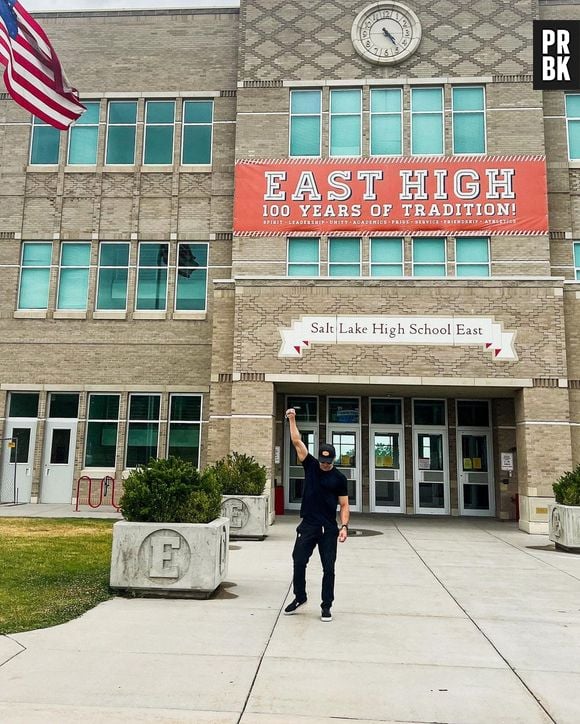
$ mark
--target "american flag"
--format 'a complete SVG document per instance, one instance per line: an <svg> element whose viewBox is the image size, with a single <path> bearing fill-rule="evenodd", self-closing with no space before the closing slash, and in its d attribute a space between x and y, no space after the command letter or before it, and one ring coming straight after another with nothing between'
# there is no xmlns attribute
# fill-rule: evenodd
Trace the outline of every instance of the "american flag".
<svg viewBox="0 0 580 724"><path fill-rule="evenodd" d="M20 105L35 116L59 130L66 130L83 112L86 108L80 103L77 91L70 86L57 56L47 36L35 19L30 16L18 0L0 0L0 63L6 67L3 76L4 83L11 97Z"/></svg>

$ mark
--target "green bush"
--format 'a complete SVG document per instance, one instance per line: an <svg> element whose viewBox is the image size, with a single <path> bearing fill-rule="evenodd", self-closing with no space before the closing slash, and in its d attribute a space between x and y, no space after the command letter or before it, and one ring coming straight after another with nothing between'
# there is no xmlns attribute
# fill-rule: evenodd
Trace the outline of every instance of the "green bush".
<svg viewBox="0 0 580 724"><path fill-rule="evenodd" d="M556 502L560 504L572 506L580 506L580 464L572 471L570 471L561 476L557 482L553 484L553 488L555 496Z"/></svg>
<svg viewBox="0 0 580 724"><path fill-rule="evenodd" d="M153 459L146 465L138 467L130 473L125 483L123 496L120 501L120 507L125 519L133 522L208 523L221 515L221 489L212 476L198 471L191 463L175 457L165 459Z"/></svg>
<svg viewBox="0 0 580 724"><path fill-rule="evenodd" d="M252 457L234 452L205 469L214 478L221 489L223 495L263 495L266 484L267 478L266 468L260 464Z"/></svg>

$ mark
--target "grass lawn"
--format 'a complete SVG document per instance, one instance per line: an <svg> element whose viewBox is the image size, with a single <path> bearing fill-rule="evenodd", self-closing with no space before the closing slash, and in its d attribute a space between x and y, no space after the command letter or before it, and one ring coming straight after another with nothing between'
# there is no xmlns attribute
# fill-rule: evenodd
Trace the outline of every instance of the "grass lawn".
<svg viewBox="0 0 580 724"><path fill-rule="evenodd" d="M111 596L108 588L113 520L76 519L0 518L0 634L13 633L56 625L73 619Z"/></svg>

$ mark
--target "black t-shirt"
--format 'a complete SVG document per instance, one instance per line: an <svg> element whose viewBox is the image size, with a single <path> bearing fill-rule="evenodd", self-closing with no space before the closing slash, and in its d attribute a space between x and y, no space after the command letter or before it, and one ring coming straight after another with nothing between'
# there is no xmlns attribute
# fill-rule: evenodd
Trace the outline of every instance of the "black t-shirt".
<svg viewBox="0 0 580 724"><path fill-rule="evenodd" d="M318 461L309 453L302 463L305 471L305 482L301 505L300 514L304 521L314 525L336 525L336 512L339 496L348 496L347 480L344 474L334 467L328 471L323 471Z"/></svg>

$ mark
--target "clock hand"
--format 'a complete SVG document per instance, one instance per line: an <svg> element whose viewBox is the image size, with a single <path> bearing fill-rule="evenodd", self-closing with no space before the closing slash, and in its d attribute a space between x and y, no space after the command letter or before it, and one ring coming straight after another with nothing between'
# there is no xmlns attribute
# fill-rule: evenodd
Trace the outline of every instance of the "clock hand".
<svg viewBox="0 0 580 724"><path fill-rule="evenodd" d="M383 27L382 30L384 35L388 38L396 45L397 43L395 39L392 35L387 29Z"/></svg>

